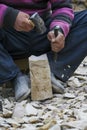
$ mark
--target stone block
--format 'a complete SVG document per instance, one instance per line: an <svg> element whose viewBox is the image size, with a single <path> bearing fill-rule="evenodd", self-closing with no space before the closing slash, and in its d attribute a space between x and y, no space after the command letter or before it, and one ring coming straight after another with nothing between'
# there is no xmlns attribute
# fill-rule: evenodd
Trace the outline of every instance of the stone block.
<svg viewBox="0 0 87 130"><path fill-rule="evenodd" d="M29 57L29 65L30 71L31 87L31 99L34 100L44 100L50 98L54 97L53 96L52 91L51 79L50 68L46 54L39 56L33 56Z"/></svg>

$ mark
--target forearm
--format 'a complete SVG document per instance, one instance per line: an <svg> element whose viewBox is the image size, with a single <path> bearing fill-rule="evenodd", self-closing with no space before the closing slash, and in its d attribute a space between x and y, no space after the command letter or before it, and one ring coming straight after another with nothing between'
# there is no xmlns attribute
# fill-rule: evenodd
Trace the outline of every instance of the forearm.
<svg viewBox="0 0 87 130"><path fill-rule="evenodd" d="M62 2L62 0L59 2L56 0L55 1L54 3L53 0L51 0L52 8L52 21L50 25L50 29L51 29L58 25L61 27L64 33L65 37L66 37L69 31L72 24L72 21L74 17L74 13L71 5L69 1L68 3L67 0L66 0Z"/></svg>

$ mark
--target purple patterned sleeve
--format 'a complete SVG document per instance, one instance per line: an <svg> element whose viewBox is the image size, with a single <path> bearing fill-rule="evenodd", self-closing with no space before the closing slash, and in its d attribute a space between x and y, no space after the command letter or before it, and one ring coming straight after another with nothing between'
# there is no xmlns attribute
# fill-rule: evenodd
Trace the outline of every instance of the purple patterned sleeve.
<svg viewBox="0 0 87 130"><path fill-rule="evenodd" d="M0 29L2 27L4 18L5 13L7 9L7 6L3 4L0 4Z"/></svg>
<svg viewBox="0 0 87 130"><path fill-rule="evenodd" d="M72 21L74 17L74 13L70 2L68 1L70 0L50 0L52 7L52 21L50 25L50 29L52 29L56 26L59 25L62 29L66 38L67 34L68 35L70 28L72 24Z"/></svg>

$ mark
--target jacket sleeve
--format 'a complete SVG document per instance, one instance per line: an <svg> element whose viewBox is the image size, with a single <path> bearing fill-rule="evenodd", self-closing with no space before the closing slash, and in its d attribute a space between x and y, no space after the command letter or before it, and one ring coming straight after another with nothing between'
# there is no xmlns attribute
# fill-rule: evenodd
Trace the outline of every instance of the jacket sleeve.
<svg viewBox="0 0 87 130"><path fill-rule="evenodd" d="M13 26L11 27L13 27L15 20L19 11L7 6L3 4L0 4L0 28L5 27Z"/></svg>
<svg viewBox="0 0 87 130"><path fill-rule="evenodd" d="M70 0L50 0L51 4L52 14L52 21L50 25L50 29L52 29L56 26L59 25L62 29L65 36L66 37L69 31L72 24L72 21L74 17L74 13L72 8Z"/></svg>

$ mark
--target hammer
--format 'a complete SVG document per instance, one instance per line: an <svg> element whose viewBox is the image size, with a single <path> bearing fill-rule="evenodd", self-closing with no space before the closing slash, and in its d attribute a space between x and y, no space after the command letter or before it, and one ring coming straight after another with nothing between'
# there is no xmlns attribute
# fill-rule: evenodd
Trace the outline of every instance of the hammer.
<svg viewBox="0 0 87 130"><path fill-rule="evenodd" d="M46 32L46 27L43 20L39 15L37 12L33 14L29 19L31 23L33 26L34 28L35 26L36 31L40 34L44 34L42 33Z"/></svg>

